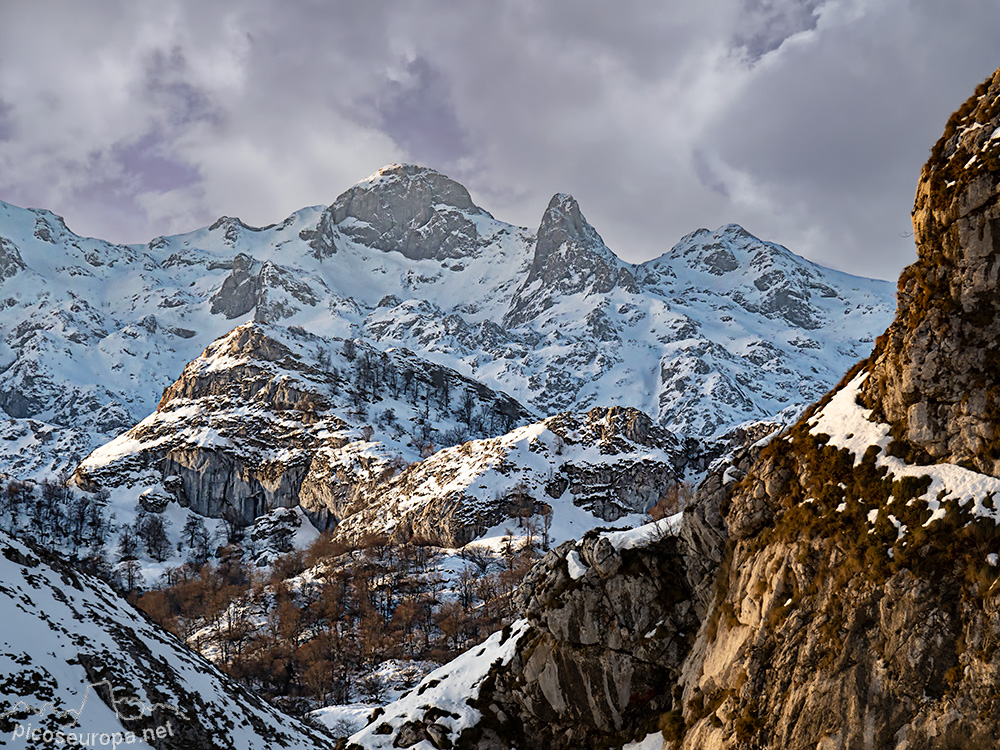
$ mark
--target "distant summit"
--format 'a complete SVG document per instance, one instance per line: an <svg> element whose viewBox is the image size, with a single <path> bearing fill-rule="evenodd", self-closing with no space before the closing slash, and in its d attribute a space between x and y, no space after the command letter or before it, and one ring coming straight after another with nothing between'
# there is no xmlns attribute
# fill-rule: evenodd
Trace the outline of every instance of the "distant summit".
<svg viewBox="0 0 1000 750"><path fill-rule="evenodd" d="M462 257L479 244L479 235L473 217L489 215L474 204L466 188L457 182L432 169L408 164L394 164L383 168L344 193L330 206L323 220L327 228L336 227L341 234L356 242L388 252L396 251L413 260L455 258Z"/></svg>

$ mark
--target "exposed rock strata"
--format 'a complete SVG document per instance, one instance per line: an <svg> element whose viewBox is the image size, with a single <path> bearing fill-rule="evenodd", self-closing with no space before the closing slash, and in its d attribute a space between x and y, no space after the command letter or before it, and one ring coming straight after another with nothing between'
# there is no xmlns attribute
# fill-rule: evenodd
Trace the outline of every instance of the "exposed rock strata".
<svg viewBox="0 0 1000 750"><path fill-rule="evenodd" d="M397 408L404 404L430 428L430 402L434 398L437 412L443 393L489 417L487 427L501 433L533 416L513 399L403 350L386 355L361 342L333 341L255 323L241 326L209 347L163 394L157 412L84 461L76 470L75 481L86 488L160 482L181 505L213 518L228 516L246 526L271 509L301 506L321 529L331 526L377 498L375 487L407 464L396 448L366 439L369 406L382 401L381 389L398 395ZM405 440L407 434L394 416L394 425L384 424ZM365 372L365 378L349 374L352 364Z"/></svg>
<svg viewBox="0 0 1000 750"><path fill-rule="evenodd" d="M1000 76L999 72L985 82L950 119L921 174L912 216L919 259L900 276L898 291L899 309L897 318L878 345L866 395L882 416L897 427L896 435L932 460L966 461L985 472L1000 476L1000 437L997 433L1000 397L995 375L1000 369L1000 297L997 293L1000 270L1000 139L994 137L1000 127Z"/></svg>
<svg viewBox="0 0 1000 750"><path fill-rule="evenodd" d="M15 243L7 238L0 237L0 281L11 278L26 267Z"/></svg>
<svg viewBox="0 0 1000 750"><path fill-rule="evenodd" d="M487 717L485 724L496 724L499 715L517 715L521 724L513 736L523 733L524 746L585 748L606 746L609 741L633 739L637 729L655 731L659 715L669 710L672 696L662 688L675 681L698 625L676 538L668 537L644 548L616 550L606 537L594 535L579 543L567 542L532 570L522 587L522 608L532 626L521 642L507 673L500 675L479 702ZM576 579L568 566L567 556L586 570Z"/></svg>
<svg viewBox="0 0 1000 750"><path fill-rule="evenodd" d="M253 310L257 306L259 288L258 277L259 269L252 258L245 254L240 253L233 260L231 275L225 279L219 291L211 299L211 314L222 314L228 319L238 318Z"/></svg>

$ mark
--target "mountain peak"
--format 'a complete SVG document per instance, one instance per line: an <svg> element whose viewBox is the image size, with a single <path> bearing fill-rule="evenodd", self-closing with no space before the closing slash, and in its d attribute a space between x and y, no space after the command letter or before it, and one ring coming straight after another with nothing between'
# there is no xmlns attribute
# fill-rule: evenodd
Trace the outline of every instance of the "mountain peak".
<svg viewBox="0 0 1000 750"><path fill-rule="evenodd" d="M342 194L329 208L321 224L326 233L332 233L334 228L351 239L387 252L396 251L414 260L464 257L477 247L479 238L475 224L470 217L490 215L474 204L467 189L459 183L433 169L410 164L392 164L384 167Z"/></svg>
<svg viewBox="0 0 1000 750"><path fill-rule="evenodd" d="M618 286L635 289L635 280L630 270L606 245L595 229L585 219L575 198L568 194L557 193L550 201L542 217L536 237L535 250L528 276L514 298L505 319L507 325L516 326L531 320L552 307L556 298L583 293L606 293Z"/></svg>
<svg viewBox="0 0 1000 750"><path fill-rule="evenodd" d="M487 213L474 204L468 191L463 185L433 168L407 163L395 163L384 166L337 198L333 206L342 205L345 210L345 216L349 215L347 205L361 194L375 194L387 201L387 206L413 210L436 206L443 206L476 214Z"/></svg>
<svg viewBox="0 0 1000 750"><path fill-rule="evenodd" d="M662 256L642 264L645 269L657 270L665 267L669 268L681 263L686 267L701 273L719 277L750 271L755 275L766 272L766 268L772 264L776 256L796 257L784 247L760 239L738 224L727 224L713 231L703 228L698 229L684 236L678 243Z"/></svg>
<svg viewBox="0 0 1000 750"><path fill-rule="evenodd" d="M389 184L398 180L431 180L442 179L463 187L458 183L452 180L442 173L430 167L411 163L392 163L383 166L375 172L357 183L356 186L373 186Z"/></svg>
<svg viewBox="0 0 1000 750"><path fill-rule="evenodd" d="M564 193L557 193L551 199L541 220L538 232L538 249L535 260L536 264L546 261L551 253L567 242L572 242L596 251L605 256L613 255L592 225L584 218L577 200L571 195Z"/></svg>
<svg viewBox="0 0 1000 750"><path fill-rule="evenodd" d="M917 458L970 463L980 470L1000 477L1000 456L995 417L1000 406L1000 301L996 294L1000 264L1000 75L999 69L953 114L921 173L912 214L918 261L903 271L898 284L898 315L875 349L871 376L865 386L868 401L880 418L891 423Z"/></svg>
<svg viewBox="0 0 1000 750"><path fill-rule="evenodd" d="M541 272L556 254L569 252L576 253L582 251L596 254L609 261L617 257L606 245L596 230L584 217L577 200L570 194L558 193L551 198L539 225L535 255L531 270Z"/></svg>

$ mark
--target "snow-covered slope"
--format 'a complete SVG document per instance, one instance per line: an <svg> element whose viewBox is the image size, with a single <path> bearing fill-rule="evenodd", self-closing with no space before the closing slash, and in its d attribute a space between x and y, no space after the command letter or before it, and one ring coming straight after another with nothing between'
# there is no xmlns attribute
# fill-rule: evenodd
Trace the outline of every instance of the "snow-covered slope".
<svg viewBox="0 0 1000 750"><path fill-rule="evenodd" d="M536 539L544 536L545 546L576 538L593 528L611 522L620 525L636 525L669 488L697 469L699 445L652 424L646 415L634 409L596 407L586 413L563 413L496 438L473 441L447 448L397 474L375 490L377 501L342 520L336 534L349 540L372 533L424 539L445 547L459 547L478 537L496 541L509 530L525 537L527 523Z"/></svg>
<svg viewBox="0 0 1000 750"><path fill-rule="evenodd" d="M108 488L118 516L127 517L137 506L158 514L172 501L199 514L247 525L276 508L301 507L319 529L335 525L344 539L358 539L374 533L458 547L495 529L499 533L516 518L529 519L553 541L563 541L609 521L636 522L662 495L666 488L704 467L704 447L698 440L676 436L634 408L595 408L586 413L562 413L539 422L513 399L399 348L382 352L360 341L328 339L283 326L247 322L209 347L165 393L158 410L132 429L91 453L77 468L74 481L86 489Z"/></svg>
<svg viewBox="0 0 1000 750"><path fill-rule="evenodd" d="M330 740L278 711L235 682L138 613L104 583L76 572L72 567L0 533L0 600L4 614L0 628L0 745L31 748L75 745L90 746L120 746L177 750L184 748L294 748L314 750L330 746Z"/></svg>
<svg viewBox="0 0 1000 750"><path fill-rule="evenodd" d="M809 420L810 431L823 444L848 453L854 466L868 465L891 490L891 494L873 492L859 496L844 487L839 496L805 499L817 515L825 513L831 516L848 512L866 519L871 533L885 541L888 556L894 556L894 546L905 547L909 544L908 534L916 529L935 528L934 524L947 518L948 524L967 525L982 518L1000 524L1000 510L994 500L1000 493L1000 479L954 463L914 464L899 456L891 433L892 425L874 420L872 411L858 403L862 386L870 374L863 370L830 397L829 402ZM983 561L994 567L998 564L998 554L991 551ZM835 507L831 499L839 500Z"/></svg>
<svg viewBox="0 0 1000 750"><path fill-rule="evenodd" d="M464 187L431 169L393 164L343 194L331 206L302 209L279 224L255 229L227 216L202 230L126 247L76 236L52 213L0 204L0 432L8 449L0 459L0 471L35 476L72 468L84 455L153 412L162 392L206 346L238 325L251 321L302 329L325 337L362 339L383 350L402 346L495 390L508 393L539 416L609 404L638 407L665 427L702 437L720 434L736 423L768 416L787 406L811 401L869 348L873 333L884 329L894 306L891 284L843 275L814 265L735 226L695 232L662 257L636 267L623 262L608 249L570 196L555 196L536 231L505 224L474 205Z"/></svg>
<svg viewBox="0 0 1000 750"><path fill-rule="evenodd" d="M473 705L492 669L505 665L514 655L527 623L521 619L510 627L494 634L481 644L427 675L415 688L384 708L377 709L366 726L350 738L349 748L388 749L396 747L435 748L453 746L453 738L480 721L481 713ZM427 728L422 722L427 718Z"/></svg>

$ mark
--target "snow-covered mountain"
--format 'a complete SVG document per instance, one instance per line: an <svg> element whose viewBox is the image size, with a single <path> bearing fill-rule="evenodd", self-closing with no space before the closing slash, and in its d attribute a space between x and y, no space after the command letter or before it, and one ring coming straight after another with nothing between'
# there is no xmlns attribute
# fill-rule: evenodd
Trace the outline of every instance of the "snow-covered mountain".
<svg viewBox="0 0 1000 750"><path fill-rule="evenodd" d="M104 583L75 571L72 567L0 532L0 601L5 615L0 637L0 745L27 747L110 745L175 750L186 748L291 748L314 750L330 746L330 739L278 711L141 615Z"/></svg>
<svg viewBox="0 0 1000 750"><path fill-rule="evenodd" d="M340 340L355 339L382 352L405 347L419 357L511 399L536 418L610 404L639 408L661 426L685 435L709 437L814 398L871 346L872 334L887 324L894 306L891 284L849 276L816 266L735 226L694 232L658 259L637 266L623 262L609 250L570 196L555 195L535 232L501 222L474 204L464 187L431 169L393 164L349 190L328 207L305 208L279 224L255 229L227 216L205 229L129 247L76 236L51 212L0 204L0 433L7 448L0 457L0 470L24 477L73 469L88 453L154 412L162 393L209 344L249 321Z"/></svg>
<svg viewBox="0 0 1000 750"><path fill-rule="evenodd" d="M302 209L279 224L256 229L226 216L207 228L130 247L76 236L50 212L0 204L0 475L27 478L74 472L74 482L115 514L117 530L107 542L143 584L195 554L194 537L223 541L243 541L243 556L261 564L331 528L346 543L378 535L457 548L476 538L498 549L517 518L548 547L610 522L634 525L672 483L702 475L712 457L725 451L736 426L793 412L828 388L886 325L894 308L892 285L823 269L733 226L694 232L658 259L639 265L625 263L608 248L570 195L555 195L535 231L503 223L475 205L464 187L431 169L393 164L347 191L330 206ZM318 739L235 687L135 614L101 585L0 536L8 567L0 573L20 625L7 630L7 700L49 701L51 731L92 681L120 676L144 703L188 707L200 717L177 746L314 746ZM121 551L123 536L152 519L158 520L163 542L139 563ZM118 653L119 674L102 668Z"/></svg>

